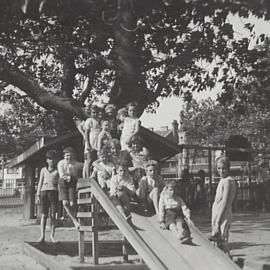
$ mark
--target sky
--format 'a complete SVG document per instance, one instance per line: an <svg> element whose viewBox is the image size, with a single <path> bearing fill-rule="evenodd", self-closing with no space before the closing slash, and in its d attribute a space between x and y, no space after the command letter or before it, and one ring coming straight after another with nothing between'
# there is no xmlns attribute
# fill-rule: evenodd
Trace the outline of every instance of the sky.
<svg viewBox="0 0 270 270"><path fill-rule="evenodd" d="M174 97L170 97L165 99L159 100L160 104L155 113L148 113L144 112L140 118L142 125L148 128L153 128L156 130L162 127L167 126L171 129L171 124L173 120L179 121L179 113L183 106L183 102L181 98ZM270 36L270 22L266 22L262 19L258 19L253 16L247 19L242 19L237 16L228 16L228 21L233 25L235 32L235 38L237 39L242 38L249 35L249 31L243 28L244 24L248 22L255 24L254 30L258 36L263 33L264 33ZM203 91L199 93L193 93L193 97L198 100L206 99L210 97L214 100L216 99L218 94L220 90L216 88L210 91ZM253 44L252 42L250 46L255 46L255 39Z"/></svg>

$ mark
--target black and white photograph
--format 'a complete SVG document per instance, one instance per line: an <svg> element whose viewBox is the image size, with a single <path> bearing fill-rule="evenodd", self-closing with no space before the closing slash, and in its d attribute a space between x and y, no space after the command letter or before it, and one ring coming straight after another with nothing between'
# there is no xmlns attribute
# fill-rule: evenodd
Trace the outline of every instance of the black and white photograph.
<svg viewBox="0 0 270 270"><path fill-rule="evenodd" d="M0 0L0 269L7 270L224 270L270 270L270 0Z"/></svg>

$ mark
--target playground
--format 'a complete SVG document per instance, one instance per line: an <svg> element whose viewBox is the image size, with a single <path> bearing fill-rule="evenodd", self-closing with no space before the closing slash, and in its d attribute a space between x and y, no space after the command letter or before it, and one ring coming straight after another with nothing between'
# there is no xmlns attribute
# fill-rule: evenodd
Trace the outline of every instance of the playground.
<svg viewBox="0 0 270 270"><path fill-rule="evenodd" d="M78 233L74 228L60 227L56 229L58 243L55 244L48 242L42 245L35 242L39 235L39 225L33 223L33 222L22 220L21 207L9 209L0 209L1 216L0 237L1 237L0 264L7 269L17 269L22 270L26 269L45 270L49 263L56 265L62 264L62 268L69 269L73 266L83 265L79 263L78 244ZM235 213L231 231L231 237L230 250L234 261L239 261L241 267L247 267L253 266L248 269L265 269L269 264L268 255L270 251L269 220L269 213L247 212ZM122 262L121 247L118 240L122 235L116 228L99 232L99 239L105 243L100 246L101 257L100 262L103 266L112 263L118 267ZM210 215L195 215L193 219L195 223L205 236L209 235ZM91 236L90 233L86 235L86 250L84 266L89 266L91 261ZM139 256L135 254L134 250L129 247L129 255L130 265L137 264L139 267ZM25 244L34 247L27 252L24 247ZM40 265L43 262L45 266Z"/></svg>

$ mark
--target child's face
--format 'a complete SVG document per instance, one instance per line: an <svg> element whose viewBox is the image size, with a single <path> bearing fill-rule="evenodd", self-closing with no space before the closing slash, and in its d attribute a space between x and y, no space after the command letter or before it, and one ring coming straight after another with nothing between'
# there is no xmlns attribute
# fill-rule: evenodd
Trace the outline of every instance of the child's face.
<svg viewBox="0 0 270 270"><path fill-rule="evenodd" d="M127 167L123 166L119 166L117 170L117 173L121 179L127 172Z"/></svg>
<svg viewBox="0 0 270 270"><path fill-rule="evenodd" d="M173 185L168 185L167 188L167 193L170 198L173 197L175 190L175 186Z"/></svg>
<svg viewBox="0 0 270 270"><path fill-rule="evenodd" d="M136 117L136 107L134 106L130 106L128 109L128 115L131 117Z"/></svg>
<svg viewBox="0 0 270 270"><path fill-rule="evenodd" d="M119 153L120 148L116 145L112 144L110 150L110 151L113 156L117 156Z"/></svg>
<svg viewBox="0 0 270 270"><path fill-rule="evenodd" d="M125 121L126 115L124 114L120 114L119 116L119 120L122 122L124 122L124 119Z"/></svg>
<svg viewBox="0 0 270 270"><path fill-rule="evenodd" d="M99 155L99 158L101 162L106 163L108 160L108 155L104 154L100 154L102 155Z"/></svg>
<svg viewBox="0 0 270 270"><path fill-rule="evenodd" d="M113 118L115 116L115 112L114 109L111 108L106 110L106 114L109 118Z"/></svg>
<svg viewBox="0 0 270 270"><path fill-rule="evenodd" d="M108 131L110 130L110 125L109 121L104 121L102 125L103 130Z"/></svg>
<svg viewBox="0 0 270 270"><path fill-rule="evenodd" d="M220 177L224 178L228 176L229 174L229 167L225 164L222 162L218 162L217 165L217 169L218 173L220 176Z"/></svg>
<svg viewBox="0 0 270 270"><path fill-rule="evenodd" d="M146 174L151 177L154 177L156 174L156 170L155 166L148 166L146 169Z"/></svg>
<svg viewBox="0 0 270 270"><path fill-rule="evenodd" d="M71 153L68 152L64 154L64 159L68 162L72 161L74 159L74 155Z"/></svg>
<svg viewBox="0 0 270 270"><path fill-rule="evenodd" d="M132 144L132 149L135 151L140 151L141 149L141 144L138 142L134 141Z"/></svg>
<svg viewBox="0 0 270 270"><path fill-rule="evenodd" d="M56 163L56 159L54 158L49 158L47 157L46 161L49 167L55 167Z"/></svg>
<svg viewBox="0 0 270 270"><path fill-rule="evenodd" d="M98 114L98 111L96 109L92 109L91 112L91 117L93 118L97 118Z"/></svg>

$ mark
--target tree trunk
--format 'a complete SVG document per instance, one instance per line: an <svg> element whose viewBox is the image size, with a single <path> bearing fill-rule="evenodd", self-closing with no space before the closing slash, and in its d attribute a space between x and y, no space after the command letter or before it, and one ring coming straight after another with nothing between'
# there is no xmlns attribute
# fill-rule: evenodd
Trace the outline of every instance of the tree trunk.
<svg viewBox="0 0 270 270"><path fill-rule="evenodd" d="M142 113L146 106L148 98L148 92L146 91L145 82L141 72L142 61L141 56L141 50L135 44L136 33L131 29L135 29L137 24L137 19L135 16L134 11L130 5L130 1L126 0L121 8L117 22L114 23L113 27L115 39L115 46L112 53L116 68L116 77L114 85L111 92L110 102L115 104L118 107L124 107L128 102L137 101L139 105L138 109L140 114Z"/></svg>

